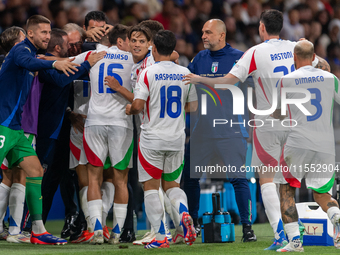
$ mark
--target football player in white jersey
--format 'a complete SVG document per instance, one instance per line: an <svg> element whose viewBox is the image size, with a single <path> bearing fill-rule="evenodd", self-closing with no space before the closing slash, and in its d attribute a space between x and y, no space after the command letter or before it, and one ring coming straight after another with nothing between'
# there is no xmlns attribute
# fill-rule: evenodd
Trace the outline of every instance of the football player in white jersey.
<svg viewBox="0 0 340 255"><path fill-rule="evenodd" d="M138 25L130 29L128 36L129 40L130 51L133 57L134 63L131 74L131 84L133 91L135 88L138 76L147 67L155 63L151 50L153 49L151 45L153 36L159 31L164 29L160 22L151 20L147 20L142 22ZM172 206L164 191L160 187L159 193L161 201L164 201L165 210L170 216L174 223L176 230L174 242L177 243L184 243L182 229L180 225L180 216ZM120 86L117 80L111 76L105 77L106 85L120 93L128 100L132 103L134 97L133 93ZM132 242L137 245L141 245L152 241L156 234L152 227L148 235L146 235L140 240ZM135 116L135 120L137 131L137 137L139 138L141 129L140 127L143 121L143 113L141 113L137 116ZM172 60L178 59L178 53L174 50L170 58ZM167 238L171 243L172 237L170 231L167 229Z"/></svg>
<svg viewBox="0 0 340 255"><path fill-rule="evenodd" d="M273 92L276 87L280 78L294 70L293 51L296 42L287 41L279 39L279 34L283 25L283 17L282 13L276 10L267 10L262 13L260 18L259 33L263 43L250 48L226 76L219 78L210 78L200 77L190 73L186 78L187 83L203 83L212 86L216 84L234 84L240 81L244 82L248 76L252 76L254 81L257 105L257 110L276 110L272 108ZM267 113L266 115L255 115L255 119L261 120L255 123L253 138L253 147L252 166L261 168L260 177L261 193L267 216L275 235L275 242L266 249L275 250L279 248L286 242L282 224L279 199L276 190L276 186L273 180L275 173L270 171L264 172L263 166L278 167L280 155L287 136L287 131L273 118ZM313 66L324 69L329 71L329 66L327 62L318 56Z"/></svg>
<svg viewBox="0 0 340 255"><path fill-rule="evenodd" d="M310 92L312 99L302 105L307 112L304 112L294 104L289 105L289 118L296 122L296 126L291 129L284 147L284 151L281 157L282 166L287 168L283 173L284 179L280 179L281 183L280 187L281 207L282 217L285 224L285 229L289 239L289 244L277 251L281 252L292 251L304 251L300 239L297 210L295 206L295 189L301 187L301 179L305 177L307 187L313 190L313 196L315 200L327 214L334 226L334 246L340 249L340 213L339 206L336 200L331 197L331 192L334 182L335 154L335 146L333 126L332 124L334 100L340 104L339 82L338 78L328 72L312 67L312 61L315 57L313 44L306 40L297 42L294 51L294 58L296 71L283 77L280 81L278 88L278 108L281 108L280 102L281 94L288 99L293 99L300 100L304 97L302 93ZM296 90L297 88L303 91L288 93L290 89ZM288 90L287 92L283 92L284 88Z"/></svg>
<svg viewBox="0 0 340 255"><path fill-rule="evenodd" d="M140 73L147 67L151 65L155 62L150 49L152 36L151 32L148 28L137 25L130 29L128 34L129 44L129 50L132 55L134 63L132 68L131 77L131 86L134 91L136 85L137 79ZM105 80L107 85L112 89L116 90L130 102L132 102L134 97L133 92L130 91L119 85L119 83L113 76L108 76ZM136 124L138 131L137 130L138 137L140 132L140 127L142 120L142 114L140 114L140 118L136 118Z"/></svg>
<svg viewBox="0 0 340 255"><path fill-rule="evenodd" d="M79 191L79 204L84 214L88 227L91 227L87 205L87 192L88 184L86 168L87 161L84 150L82 150L83 144L83 129L88 109L88 105L90 94L90 82L86 80L73 80L74 96L74 103L72 111L69 106L66 111L69 113L72 126L70 132L70 153L69 168L77 171ZM67 31L70 47L68 51L70 57L76 56L82 53L81 48L82 42L83 44L84 30L79 25L72 23L68 23L62 28L66 33ZM85 229L82 232L79 238L75 240L72 240L72 243L89 242L93 235L94 234Z"/></svg>
<svg viewBox="0 0 340 255"><path fill-rule="evenodd" d="M90 219L87 206L87 201L88 179L86 168L86 164L88 163L83 146L83 132L85 120L87 116L90 95L91 93L90 82L86 80L76 80L73 82L74 94L74 102L73 111L69 110L72 127L70 133L70 169L75 169L77 173L78 179L80 204L86 220L88 228L91 228ZM110 234L106 222L107 215L113 203L114 190L113 179L113 170L108 159L104 165L103 180L101 189L103 205L102 210L102 218L104 239L107 243L110 237ZM69 56L76 56L82 53L81 49L82 40L85 36L85 32L81 27L74 23L68 23L62 29L67 32L70 44ZM105 14L99 12L92 12L88 18L92 27L101 28L102 25L105 19ZM93 235L93 232L89 232L88 229L84 229L81 234L76 240L72 240L72 243L86 243L90 241ZM97 22L91 18L102 20L102 22ZM85 59L90 55L88 54Z"/></svg>
<svg viewBox="0 0 340 255"><path fill-rule="evenodd" d="M185 110L196 110L197 106L197 98L196 91L194 86L185 86L182 82L182 77L190 72L188 69L177 65L170 61L170 56L174 49L176 44L176 39L173 33L169 31L160 31L155 35L152 51L154 58L157 63L143 70L138 79L136 87L134 91L135 96L132 105L126 106L126 113L135 115L140 113L146 104L138 152L138 163L139 181L144 184L144 198L147 215L156 234L156 238L144 247L147 248L165 248L170 246L166 236L166 231L163 220L164 209L160 200L159 195L160 179L162 179L162 187L165 192L181 217L183 226L185 242L190 245L195 241L196 235L191 217L188 213L187 204L187 199L184 191L179 188L179 183L183 167L185 134L185 122L183 116Z"/></svg>
<svg viewBox="0 0 340 255"><path fill-rule="evenodd" d="M105 50L107 53L103 60L97 63L94 68L90 73L91 87L91 96L87 118L85 123L84 136L84 148L89 164L87 165L89 185L87 196L88 200L88 208L94 232L94 237L89 243L103 243L102 216L101 210L102 204L100 188L102 181L103 166L108 154L114 169L115 200L114 209L114 222L113 231L109 243L118 243L121 229L125 219L128 199L127 182L128 170L131 166L131 156L133 148L132 129L132 118L125 115L125 107L128 102L125 98L108 87L104 83L104 78L108 75L113 76L119 81L122 86L131 90L129 79L133 62L132 57L130 53L119 49L109 41L111 37L109 32L109 36L103 36L97 47L97 51ZM81 60L86 57L86 52L76 58L77 61ZM126 42L126 50L128 46Z"/></svg>

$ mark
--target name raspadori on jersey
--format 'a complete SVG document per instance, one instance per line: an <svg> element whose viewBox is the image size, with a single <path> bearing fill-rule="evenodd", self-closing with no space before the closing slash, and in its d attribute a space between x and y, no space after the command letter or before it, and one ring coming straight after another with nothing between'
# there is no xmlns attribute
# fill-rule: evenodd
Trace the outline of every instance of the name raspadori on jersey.
<svg viewBox="0 0 340 255"><path fill-rule="evenodd" d="M165 74L159 73L161 74L155 74L155 79L156 81L161 80L183 80L183 76L186 74Z"/></svg>

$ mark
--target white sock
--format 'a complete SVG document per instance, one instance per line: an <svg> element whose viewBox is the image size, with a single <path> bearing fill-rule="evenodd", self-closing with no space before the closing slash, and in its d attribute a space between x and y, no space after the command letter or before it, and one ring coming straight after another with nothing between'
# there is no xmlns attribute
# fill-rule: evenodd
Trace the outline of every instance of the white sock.
<svg viewBox="0 0 340 255"><path fill-rule="evenodd" d="M88 209L90 217L91 227L91 231L103 230L102 229L102 201L101 199L97 199L97 200L88 201L87 203L88 205ZM90 229L89 230L90 232Z"/></svg>
<svg viewBox="0 0 340 255"><path fill-rule="evenodd" d="M144 198L145 208L146 214L156 234L156 240L160 240L160 241L164 240L164 239L166 235L166 231L164 223L162 219L163 219L164 215L164 210L161 201L159 197L159 191L157 190L149 190L144 192Z"/></svg>
<svg viewBox="0 0 340 255"><path fill-rule="evenodd" d="M162 201L164 205L165 212L167 212L172 220L173 216L172 215L173 212L172 211L172 206L170 201L166 194L163 190L161 190L163 195L162 198L163 196L163 201L162 200L161 198L161 203Z"/></svg>
<svg viewBox="0 0 340 255"><path fill-rule="evenodd" d="M87 194L88 186L84 186L79 192L80 200L80 205L83 211L87 224L87 228L90 232L94 232L93 231L91 227L92 223L91 225L90 217L88 209Z"/></svg>
<svg viewBox="0 0 340 255"><path fill-rule="evenodd" d="M23 212L25 197L25 186L19 183L13 183L11 187L10 195L9 196L9 200L10 220L9 231L11 235L15 235L20 233L21 222L22 220Z"/></svg>
<svg viewBox="0 0 340 255"><path fill-rule="evenodd" d="M335 221L334 223L335 218L334 215L339 214L340 216L340 209L337 207L331 207L327 210L327 214L333 225L335 225Z"/></svg>
<svg viewBox="0 0 340 255"><path fill-rule="evenodd" d="M279 197L278 197L276 189L276 184L272 183L266 183L262 185L261 186L261 190L262 198L265 209L266 214L270 224L272 228L276 239L277 239L277 236L281 230L278 231L278 224L281 218L280 203Z"/></svg>
<svg viewBox="0 0 340 255"><path fill-rule="evenodd" d="M181 225L180 227L180 221L181 221L179 213L177 211L174 206L173 207L168 197L164 191L164 202L165 210L170 216L175 226L176 230L182 232L183 230Z"/></svg>
<svg viewBox="0 0 340 255"><path fill-rule="evenodd" d="M286 223L284 227L287 235L290 242L295 239L299 239L300 237L299 226L298 222L294 222L290 223Z"/></svg>
<svg viewBox="0 0 340 255"><path fill-rule="evenodd" d="M165 211L165 194L162 188L160 187L158 191L159 193L159 197L162 205L163 211ZM168 230L166 218L166 214L164 212L163 216L162 222L163 221L166 233L168 232Z"/></svg>
<svg viewBox="0 0 340 255"><path fill-rule="evenodd" d="M8 204L9 199L9 195L10 191L11 188L4 184L5 183L0 183L0 233L3 232L3 219L4 219Z"/></svg>
<svg viewBox="0 0 340 255"><path fill-rule="evenodd" d="M182 213L184 212L188 212L187 198L185 192L181 189L177 187L169 189L165 192L168 197L171 203L179 214L180 216L181 219L182 217Z"/></svg>
<svg viewBox="0 0 340 255"><path fill-rule="evenodd" d="M37 221L32 221L32 232L34 232L36 234L41 234L46 232L46 229L45 228L42 220L35 220Z"/></svg>
<svg viewBox="0 0 340 255"><path fill-rule="evenodd" d="M108 213L111 208L113 204L114 195L115 189L113 183L109 182L103 182L101 187L102 199L103 202L102 221L103 226L106 226L106 219L108 215Z"/></svg>
<svg viewBox="0 0 340 255"><path fill-rule="evenodd" d="M113 223L113 227L112 232L116 234L120 234L126 218L127 210L127 204L120 204L114 203L113 211L114 211Z"/></svg>

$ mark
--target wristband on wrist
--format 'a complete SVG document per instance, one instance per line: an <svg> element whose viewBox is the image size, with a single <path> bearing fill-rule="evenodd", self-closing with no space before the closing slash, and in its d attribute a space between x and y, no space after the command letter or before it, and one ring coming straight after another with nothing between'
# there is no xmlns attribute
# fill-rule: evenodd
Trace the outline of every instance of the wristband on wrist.
<svg viewBox="0 0 340 255"><path fill-rule="evenodd" d="M52 64L52 68L55 69L55 63L58 61L54 61Z"/></svg>

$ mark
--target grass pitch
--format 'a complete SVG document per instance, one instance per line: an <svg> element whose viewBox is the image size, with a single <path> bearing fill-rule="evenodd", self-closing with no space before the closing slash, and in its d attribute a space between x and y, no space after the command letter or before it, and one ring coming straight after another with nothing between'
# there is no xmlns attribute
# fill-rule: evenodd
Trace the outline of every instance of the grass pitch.
<svg viewBox="0 0 340 255"><path fill-rule="evenodd" d="M26 244L11 244L4 241L0 241L0 254L8 255L13 254L13 255L30 254L36 255L41 254L113 254L115 253L132 255L149 254L181 254L185 255L194 254L210 254L208 255L223 254L274 254L274 251L264 251L263 249L271 245L271 240L273 236L271 228L269 224L255 224L253 228L257 237L258 241L250 243L241 243L242 231L242 226L235 226L236 241L234 243L216 244L202 244L200 235L192 246L182 245L170 245L170 249L164 249L146 250L141 246L129 244L127 249L119 249L117 245L111 245L105 244L101 245L77 244L73 244L69 243L63 246L50 246ZM305 252L312 254L326 254L339 253L339 251L333 247L304 246ZM63 226L63 221L49 221L46 225L47 230L56 235L60 236L60 232ZM139 238L147 231L138 231ZM108 226L112 225L109 221Z"/></svg>

